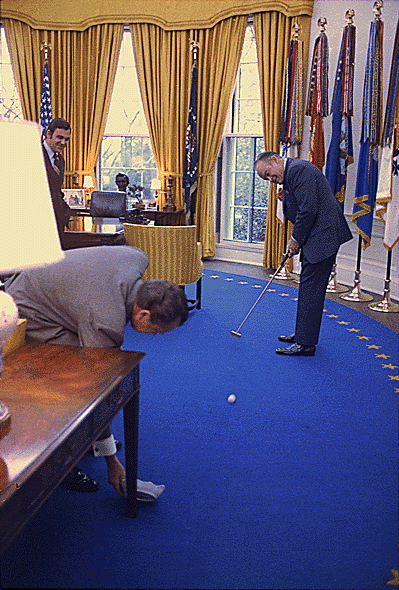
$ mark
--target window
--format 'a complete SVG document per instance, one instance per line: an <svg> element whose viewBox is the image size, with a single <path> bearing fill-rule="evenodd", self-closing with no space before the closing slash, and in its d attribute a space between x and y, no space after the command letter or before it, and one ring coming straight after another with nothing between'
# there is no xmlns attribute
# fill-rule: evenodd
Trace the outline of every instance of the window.
<svg viewBox="0 0 399 590"><path fill-rule="evenodd" d="M225 172L225 184L227 197L224 203L224 226L223 238L229 240L252 243L264 242L266 213L268 192L265 188L265 182L254 173L253 164L257 154L263 150L263 138L251 137L230 137L225 140L224 146Z"/></svg>
<svg viewBox="0 0 399 590"><path fill-rule="evenodd" d="M23 119L21 105L16 86L14 81L10 58L5 37L4 29L0 26L0 117L15 119Z"/></svg>
<svg viewBox="0 0 399 590"><path fill-rule="evenodd" d="M253 26L248 25L238 74L217 168L216 218L218 239L223 243L245 245L250 248L259 245L264 242L269 184L256 177L253 168L254 159L259 152L264 150L262 132L262 123L255 38ZM144 186L144 198L149 197L151 180L157 176L157 168L153 154L140 96L132 47L130 31L126 30L123 38L112 99L98 164L99 186L104 190L116 190L115 177L120 172L128 175L130 184ZM22 119L21 107L13 77L4 31L0 29L1 34L0 75L0 115Z"/></svg>
<svg viewBox="0 0 399 590"><path fill-rule="evenodd" d="M235 90L232 101L230 116L227 123L221 151L221 171L222 175L220 204L221 210L220 219L221 241L226 240L251 244L263 243L265 238L266 216L269 184L261 180L254 172L254 159L264 148L255 38L253 26L248 25Z"/></svg>
<svg viewBox="0 0 399 590"><path fill-rule="evenodd" d="M113 93L99 160L100 166L101 188L105 190L117 190L115 183L115 176L119 173L127 174L131 185L144 186L143 197L150 197L150 190L151 180L157 176L157 169L150 142L149 134L144 115L139 89L132 47L130 31L125 31L123 38Z"/></svg>

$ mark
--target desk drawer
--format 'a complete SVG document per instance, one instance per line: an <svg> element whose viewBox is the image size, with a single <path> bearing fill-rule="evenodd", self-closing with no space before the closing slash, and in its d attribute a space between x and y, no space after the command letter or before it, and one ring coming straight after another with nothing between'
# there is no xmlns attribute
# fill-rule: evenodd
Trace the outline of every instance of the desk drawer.
<svg viewBox="0 0 399 590"><path fill-rule="evenodd" d="M93 440L95 440L102 431L111 421L120 410L132 396L132 393L137 394L139 389L139 371L137 367L127 375L121 382L97 407L92 414L93 434Z"/></svg>

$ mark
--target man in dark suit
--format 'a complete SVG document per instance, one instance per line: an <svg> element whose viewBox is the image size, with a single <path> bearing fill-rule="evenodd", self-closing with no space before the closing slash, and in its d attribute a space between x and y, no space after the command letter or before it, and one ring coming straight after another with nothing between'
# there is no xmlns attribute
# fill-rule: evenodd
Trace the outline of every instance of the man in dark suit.
<svg viewBox="0 0 399 590"><path fill-rule="evenodd" d="M62 153L70 140L71 130L69 123L65 120L61 118L55 118L50 123L46 131L46 136L42 145L45 164L49 186L61 244L64 248L64 230L68 223L71 212L69 207L63 199L63 194L61 190L63 184L64 176L65 162Z"/></svg>
<svg viewBox="0 0 399 590"><path fill-rule="evenodd" d="M308 161L283 157L273 152L264 152L259 155L255 163L255 171L263 179L283 186L283 212L285 217L293 223L294 227L285 252L290 258L301 251L301 268L295 333L289 336L279 336L280 341L291 343L290 347L276 348L276 353L291 356L313 356L318 342L325 295L329 279L340 245L352 239L352 234L342 212L341 208L333 195L328 181L319 169Z"/></svg>

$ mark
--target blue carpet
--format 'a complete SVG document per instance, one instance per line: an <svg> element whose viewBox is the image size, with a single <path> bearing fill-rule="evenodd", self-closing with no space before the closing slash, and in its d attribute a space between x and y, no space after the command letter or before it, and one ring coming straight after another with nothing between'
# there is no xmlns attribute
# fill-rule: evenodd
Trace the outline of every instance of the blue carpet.
<svg viewBox="0 0 399 590"><path fill-rule="evenodd" d="M99 494L76 494L59 487L2 558L1 588L282 589L288 590L381 589L395 576L390 570L398 570L397 552L398 366L398 334L356 311L327 299L320 342L315 357L288 358L275 355L278 334L293 332L297 289L273 283L243 328L241 340L232 337L229 330L236 329L264 286L266 281L204 270L202 310L193 311L185 325L167 335L149 336L127 328L124 348L147 353L141 364L139 478L166 484L166 490L155 504L141 504L138 519L124 519L124 503L106 482L105 461L87 455L79 464L102 484ZM122 417L114 421L115 436L123 437ZM235 393L237 403L229 404L226 397Z"/></svg>

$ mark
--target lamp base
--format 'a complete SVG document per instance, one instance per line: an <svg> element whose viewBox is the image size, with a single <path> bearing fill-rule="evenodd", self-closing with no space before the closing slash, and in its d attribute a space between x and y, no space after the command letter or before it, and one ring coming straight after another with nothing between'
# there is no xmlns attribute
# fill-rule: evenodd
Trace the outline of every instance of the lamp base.
<svg viewBox="0 0 399 590"><path fill-rule="evenodd" d="M17 307L12 297L7 293L3 291L0 291L0 378L2 373L2 356L5 343L14 331L18 322L18 312ZM11 416L6 406L0 401L0 440L10 431L11 423Z"/></svg>
<svg viewBox="0 0 399 590"><path fill-rule="evenodd" d="M11 426L11 415L7 407L1 402L0 403L0 440L5 436L7 435L10 430Z"/></svg>

